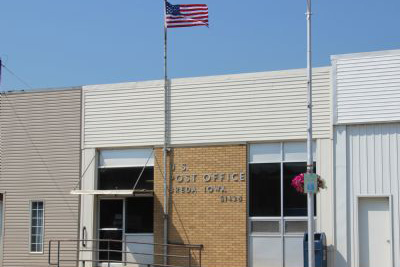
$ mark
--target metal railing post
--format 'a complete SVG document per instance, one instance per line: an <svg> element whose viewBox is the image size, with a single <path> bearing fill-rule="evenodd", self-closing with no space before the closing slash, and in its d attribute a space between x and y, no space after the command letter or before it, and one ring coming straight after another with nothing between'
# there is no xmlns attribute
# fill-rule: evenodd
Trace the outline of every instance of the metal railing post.
<svg viewBox="0 0 400 267"><path fill-rule="evenodd" d="M110 267L110 240L108 240L107 253L108 267Z"/></svg>
<svg viewBox="0 0 400 267"><path fill-rule="evenodd" d="M75 267L85 267L87 261L90 265L97 266L97 263L102 264L108 263L104 266L112 267L112 263L122 263L124 267L128 264L132 264L149 267L162 267L173 266L178 267L180 266L174 264L170 265L167 264L154 262L150 263L147 261L148 257L155 257L165 256L157 251L153 251L153 253L142 251L129 251L123 248L128 244L138 244L146 246L150 245L155 246L165 246L165 244L157 243L133 242L122 241L110 239L92 239L87 241L98 244L97 245L89 246L85 249L81 249L81 239L75 240L70 240L49 240L48 247L48 266L61 267L64 262L69 262L75 261L76 263ZM178 244L170 244L167 246L172 246L176 248L185 249L178 253L173 253L167 256L170 257L177 258L177 261L188 267L202 267L202 245ZM119 260L119 253L123 253L125 256L130 253L133 255L144 255L145 261L142 261L132 256L132 259ZM73 245L76 244L77 253L75 255L77 260L70 259L68 252L69 253L75 250L69 249L69 244ZM80 253L91 252L97 254L96 259L87 259ZM123 249L117 248L117 242L122 242ZM67 245L63 252L61 250L61 242ZM115 252L117 257L112 258L111 252ZM56 255L54 255L54 243L56 243ZM67 258L60 253L66 253ZM115 246L111 249L112 241ZM107 251L107 256L103 254ZM105 246L105 242L107 242L107 246ZM102 256L100 260L100 252ZM195 251L198 250L199 254ZM65 264L70 265L70 263Z"/></svg>
<svg viewBox="0 0 400 267"><path fill-rule="evenodd" d="M200 248L199 253L199 266L201 267L202 265L202 248Z"/></svg>
<svg viewBox="0 0 400 267"><path fill-rule="evenodd" d="M51 245L52 241L50 239L49 244L49 248L48 259L48 263L50 267L51 264Z"/></svg>
<svg viewBox="0 0 400 267"><path fill-rule="evenodd" d="M76 242L77 253L76 254L76 265L77 267L79 266L80 250L80 243L78 239Z"/></svg>
<svg viewBox="0 0 400 267"><path fill-rule="evenodd" d="M189 267L191 267L191 249L189 246L188 252L188 256L189 258L188 257L189 261Z"/></svg>
<svg viewBox="0 0 400 267"><path fill-rule="evenodd" d="M58 241L57 244L57 267L60 267L60 241Z"/></svg>

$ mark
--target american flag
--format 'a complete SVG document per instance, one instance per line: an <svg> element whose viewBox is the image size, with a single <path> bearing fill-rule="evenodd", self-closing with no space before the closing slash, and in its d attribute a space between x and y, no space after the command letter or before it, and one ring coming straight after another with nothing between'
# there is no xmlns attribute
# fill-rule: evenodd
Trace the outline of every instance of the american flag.
<svg viewBox="0 0 400 267"><path fill-rule="evenodd" d="M206 4L187 4L173 5L166 1L166 8L165 23L167 28L189 27L196 26L209 26L208 13L208 8Z"/></svg>

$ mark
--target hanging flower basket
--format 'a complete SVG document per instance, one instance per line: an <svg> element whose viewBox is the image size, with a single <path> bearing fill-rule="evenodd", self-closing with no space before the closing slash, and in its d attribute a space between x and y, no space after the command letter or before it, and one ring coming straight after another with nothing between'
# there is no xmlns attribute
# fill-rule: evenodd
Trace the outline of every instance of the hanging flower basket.
<svg viewBox="0 0 400 267"><path fill-rule="evenodd" d="M300 193L304 193L304 173L301 173L293 178L291 183L292 187L294 187L296 191ZM324 189L326 188L326 184L324 179L322 179L318 174L317 177L317 181L318 191L319 193L320 189Z"/></svg>

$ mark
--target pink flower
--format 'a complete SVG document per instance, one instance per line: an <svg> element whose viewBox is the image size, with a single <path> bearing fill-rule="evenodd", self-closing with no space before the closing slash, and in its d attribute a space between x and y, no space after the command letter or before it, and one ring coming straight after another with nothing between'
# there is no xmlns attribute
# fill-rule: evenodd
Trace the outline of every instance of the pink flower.
<svg viewBox="0 0 400 267"><path fill-rule="evenodd" d="M304 174L302 173L293 178L291 184L299 193L304 193Z"/></svg>

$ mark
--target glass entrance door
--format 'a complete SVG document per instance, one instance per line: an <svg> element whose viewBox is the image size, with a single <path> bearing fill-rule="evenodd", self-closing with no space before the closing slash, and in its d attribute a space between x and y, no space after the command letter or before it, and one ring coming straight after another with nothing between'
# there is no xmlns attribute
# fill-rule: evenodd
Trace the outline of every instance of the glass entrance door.
<svg viewBox="0 0 400 267"><path fill-rule="evenodd" d="M99 205L99 239L104 240L113 240L111 241L103 241L99 242L99 258L100 262L122 262L122 251L123 229L123 207L124 203L123 199L101 199Z"/></svg>

